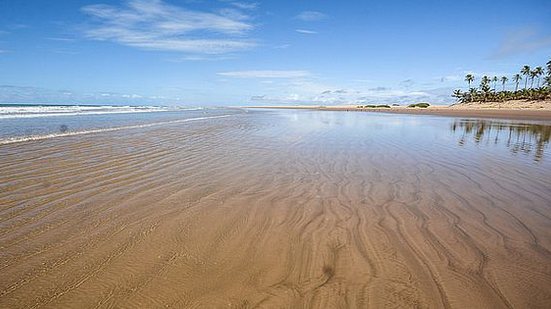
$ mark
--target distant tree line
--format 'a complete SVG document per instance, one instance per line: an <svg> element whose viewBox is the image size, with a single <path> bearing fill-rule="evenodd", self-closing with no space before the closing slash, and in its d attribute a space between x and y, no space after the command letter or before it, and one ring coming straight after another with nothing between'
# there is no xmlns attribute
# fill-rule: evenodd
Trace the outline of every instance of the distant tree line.
<svg viewBox="0 0 551 309"><path fill-rule="evenodd" d="M452 97L456 97L459 103L476 102L487 102L513 100L543 100L551 98L551 60L546 63L546 70L539 66L533 69L527 65L523 66L519 73L515 74L511 78L515 86L514 90L506 90L506 85L509 80L508 76L496 77L482 76L479 87L470 87L476 80L475 76L471 74L465 75L465 80L468 85L468 91L454 90ZM524 80L523 88L519 89L519 84L521 87ZM496 90L501 85L501 91ZM543 83L541 79L543 76Z"/></svg>

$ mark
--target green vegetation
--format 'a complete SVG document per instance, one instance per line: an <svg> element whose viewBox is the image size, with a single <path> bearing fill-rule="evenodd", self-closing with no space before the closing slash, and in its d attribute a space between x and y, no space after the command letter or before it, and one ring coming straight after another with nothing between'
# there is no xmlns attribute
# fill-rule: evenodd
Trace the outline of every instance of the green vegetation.
<svg viewBox="0 0 551 309"><path fill-rule="evenodd" d="M514 83L515 87L513 91L506 90L506 84L509 79L506 75L499 78L495 76L491 78L487 76L482 77L478 89L470 86L476 79L474 75L468 73L465 77L465 80L468 84L468 91L464 92L458 89L453 92L452 96L456 98L459 103L476 102L490 102L512 100L543 100L551 98L551 60L547 62L545 71L542 67L537 67L533 69L527 65L523 66L519 73L513 75L511 79ZM500 81L502 87L501 91L497 91L497 82ZM524 88L519 89L519 85L524 79ZM543 84L540 78L543 77Z"/></svg>
<svg viewBox="0 0 551 309"><path fill-rule="evenodd" d="M430 106L430 104L428 103L418 103L416 104L412 104L408 105L408 107L413 108L417 107L422 108L426 108Z"/></svg>

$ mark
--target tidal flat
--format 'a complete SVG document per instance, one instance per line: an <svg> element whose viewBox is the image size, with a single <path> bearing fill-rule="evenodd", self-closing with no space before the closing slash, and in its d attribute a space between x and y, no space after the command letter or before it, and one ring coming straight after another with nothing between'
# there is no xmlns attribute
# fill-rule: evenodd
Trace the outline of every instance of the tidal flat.
<svg viewBox="0 0 551 309"><path fill-rule="evenodd" d="M377 308L394 307L443 308L545 308L551 303L551 122L306 110L250 110L227 112L227 117L178 122L176 117L152 126L135 126L91 134L60 136L0 145L0 308L120 307L243 308Z"/></svg>

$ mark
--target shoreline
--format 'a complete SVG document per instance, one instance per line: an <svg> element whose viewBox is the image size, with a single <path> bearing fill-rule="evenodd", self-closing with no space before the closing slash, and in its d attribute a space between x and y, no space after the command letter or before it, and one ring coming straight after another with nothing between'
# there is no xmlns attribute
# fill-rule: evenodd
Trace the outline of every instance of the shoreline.
<svg viewBox="0 0 551 309"><path fill-rule="evenodd" d="M326 111L342 111L365 112L387 113L396 114L426 115L433 116L456 117L491 118L518 120L551 121L551 110L547 109L538 109L528 108L524 109L512 108L477 108L461 107L456 105L452 107L448 106L431 106L427 108L410 108L402 106L398 107L382 108L359 108L355 106L245 106L242 108L267 109L300 109Z"/></svg>

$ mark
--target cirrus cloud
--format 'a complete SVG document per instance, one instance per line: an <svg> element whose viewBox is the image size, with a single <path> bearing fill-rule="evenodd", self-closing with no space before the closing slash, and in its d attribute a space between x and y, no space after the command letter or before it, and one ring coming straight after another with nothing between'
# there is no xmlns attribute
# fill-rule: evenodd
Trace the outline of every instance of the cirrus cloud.
<svg viewBox="0 0 551 309"><path fill-rule="evenodd" d="M126 6L118 6L99 4L84 6L81 11L93 18L92 25L85 30L86 37L95 40L110 41L128 46L151 50L172 51L197 54L218 54L248 49L257 46L255 42L245 37L254 27L251 23L247 22L251 17L236 9L222 9L215 13L191 10L168 4L160 0L130 0Z"/></svg>
<svg viewBox="0 0 551 309"><path fill-rule="evenodd" d="M317 32L315 31L304 29L296 29L295 31L302 34L317 34Z"/></svg>
<svg viewBox="0 0 551 309"><path fill-rule="evenodd" d="M323 13L316 11L304 11L294 17L297 19L304 21L308 21L308 22L312 21L316 21L321 20L327 18L327 17L328 16Z"/></svg>
<svg viewBox="0 0 551 309"><path fill-rule="evenodd" d="M544 49L551 50L551 34L547 33L546 34L538 33L534 28L523 28L515 31L507 33L500 43L500 44L490 57L496 59L505 58L505 57L519 54L528 53Z"/></svg>

